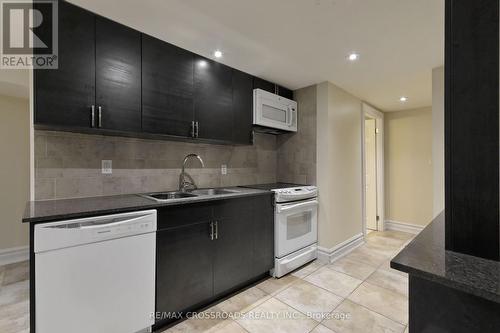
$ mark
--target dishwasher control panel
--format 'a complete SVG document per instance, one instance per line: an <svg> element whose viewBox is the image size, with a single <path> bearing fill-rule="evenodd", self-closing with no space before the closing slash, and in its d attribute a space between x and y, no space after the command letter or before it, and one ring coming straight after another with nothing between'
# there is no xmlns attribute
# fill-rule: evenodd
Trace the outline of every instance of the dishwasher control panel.
<svg viewBox="0 0 500 333"><path fill-rule="evenodd" d="M93 229L89 229L94 240L104 237L105 238L109 236L116 236L132 234L138 234L150 232L153 226L153 221L137 221L137 222L120 225Z"/></svg>
<svg viewBox="0 0 500 333"><path fill-rule="evenodd" d="M54 222L36 225L35 230L34 249L36 253L48 251L62 248L82 245L99 241L111 240L111 239L138 235L155 232L157 228L157 214L156 210L134 212L79 219Z"/></svg>

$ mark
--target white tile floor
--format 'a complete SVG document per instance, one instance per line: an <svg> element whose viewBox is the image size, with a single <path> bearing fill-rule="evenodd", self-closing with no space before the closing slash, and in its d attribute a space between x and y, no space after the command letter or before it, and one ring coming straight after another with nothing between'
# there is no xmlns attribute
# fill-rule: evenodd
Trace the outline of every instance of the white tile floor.
<svg viewBox="0 0 500 333"><path fill-rule="evenodd" d="M413 235L399 232L370 232L365 244L344 257L329 265L314 262L280 279L268 279L226 300L203 312L202 317L186 320L164 332L187 332L191 333L204 332L264 333L273 332L296 333L391 332L407 333L408 311L408 280L406 274L393 270L389 266L390 259L412 239ZM0 333L14 333L29 332L29 307L28 262L0 267Z"/></svg>
<svg viewBox="0 0 500 333"><path fill-rule="evenodd" d="M233 332L266 333L270 332L297 333L357 332L361 333L380 332L407 332L408 314L408 280L406 274L393 270L389 266L390 259L396 254L414 237L410 234L389 231L387 232L372 232L368 235L366 243L346 256L329 265L314 262L289 275L278 280L271 278L205 311L204 316L231 316L227 319L210 319L196 318L185 321L165 331L166 333L177 332Z"/></svg>

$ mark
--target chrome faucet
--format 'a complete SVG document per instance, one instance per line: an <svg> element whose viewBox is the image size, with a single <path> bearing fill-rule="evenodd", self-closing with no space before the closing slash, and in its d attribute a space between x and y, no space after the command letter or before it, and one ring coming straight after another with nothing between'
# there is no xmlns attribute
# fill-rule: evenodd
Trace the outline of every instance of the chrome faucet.
<svg viewBox="0 0 500 333"><path fill-rule="evenodd" d="M195 154L189 154L183 159L182 170L179 179L179 191L186 192L184 191L197 189L197 187L192 178L192 177L185 172L185 168L187 161L191 158L197 158L200 162L202 166L203 167L204 167L204 163L202 159L199 155Z"/></svg>

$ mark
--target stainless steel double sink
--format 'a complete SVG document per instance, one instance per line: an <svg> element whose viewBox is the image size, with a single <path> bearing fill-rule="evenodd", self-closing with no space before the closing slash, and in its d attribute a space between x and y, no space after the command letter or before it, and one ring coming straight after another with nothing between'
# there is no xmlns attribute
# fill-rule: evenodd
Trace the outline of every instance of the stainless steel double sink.
<svg viewBox="0 0 500 333"><path fill-rule="evenodd" d="M179 191L175 191L156 193L146 194L142 196L152 200L159 202L163 202L176 199L181 199L186 198L206 196L214 196L219 195L232 194L240 192L240 191L232 189L227 189L214 188L210 189L199 189L186 192Z"/></svg>

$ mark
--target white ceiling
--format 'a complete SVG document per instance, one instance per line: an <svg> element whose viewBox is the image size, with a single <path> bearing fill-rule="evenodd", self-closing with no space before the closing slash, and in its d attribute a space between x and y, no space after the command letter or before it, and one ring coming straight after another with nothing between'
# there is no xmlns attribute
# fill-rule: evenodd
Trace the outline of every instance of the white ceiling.
<svg viewBox="0 0 500 333"><path fill-rule="evenodd" d="M199 54L210 56L215 49L220 49L224 52L223 63L294 89L328 80L384 111L391 111L431 105L431 69L444 63L444 0L140 0L70 0L78 5ZM361 54L360 60L350 64L345 58L352 50ZM398 101L401 95L409 96L408 102L403 104Z"/></svg>

